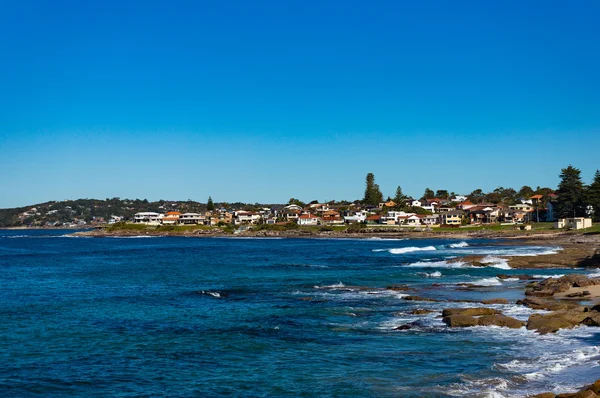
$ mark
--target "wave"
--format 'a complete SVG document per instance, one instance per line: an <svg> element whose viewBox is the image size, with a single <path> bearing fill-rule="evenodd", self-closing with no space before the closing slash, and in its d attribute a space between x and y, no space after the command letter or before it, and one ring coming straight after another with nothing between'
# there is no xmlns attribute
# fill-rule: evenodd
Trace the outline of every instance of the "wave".
<svg viewBox="0 0 600 398"><path fill-rule="evenodd" d="M386 251L392 254L403 254L422 251L433 251L437 250L436 247L432 246L429 246L425 247L405 247L401 248L381 249L375 249L371 251L376 252L382 252Z"/></svg>
<svg viewBox="0 0 600 398"><path fill-rule="evenodd" d="M452 244L451 244L447 247L454 248L462 248L467 247L470 245L466 242L462 241L463 242Z"/></svg>
<svg viewBox="0 0 600 398"><path fill-rule="evenodd" d="M425 273L425 276L432 278L437 278L442 277L442 273L439 271L435 271L430 273Z"/></svg>
<svg viewBox="0 0 600 398"><path fill-rule="evenodd" d="M340 281L339 283L330 285L324 285L320 286L316 285L313 287L316 289L332 289L345 288L346 286Z"/></svg>
<svg viewBox="0 0 600 398"><path fill-rule="evenodd" d="M511 269L506 259L504 259L492 256L487 256L480 261L483 264L488 265L486 266L502 269Z"/></svg>
<svg viewBox="0 0 600 398"><path fill-rule="evenodd" d="M420 261L400 266L401 267L413 267L434 268L474 268L473 266L465 262L461 261L456 261L450 262L442 260L443 261Z"/></svg>
<svg viewBox="0 0 600 398"><path fill-rule="evenodd" d="M557 279L563 277L565 274L544 275L540 274L535 274L531 277L538 279L546 279L550 278Z"/></svg>
<svg viewBox="0 0 600 398"><path fill-rule="evenodd" d="M407 238L390 238L374 237L370 237L365 240L373 240L382 241L380 240L387 241L404 241L409 239Z"/></svg>
<svg viewBox="0 0 600 398"><path fill-rule="evenodd" d="M588 276L589 277L591 278L600 277L600 268L596 268L595 270L589 270L594 272L589 273Z"/></svg>
<svg viewBox="0 0 600 398"><path fill-rule="evenodd" d="M493 277L491 278L484 278L479 280L466 282L461 282L467 284L479 286L498 286L502 285L502 283L497 277Z"/></svg>
<svg viewBox="0 0 600 398"><path fill-rule="evenodd" d="M161 236L145 235L136 235L134 236L112 236L109 238L118 239L131 239L150 238L158 238Z"/></svg>

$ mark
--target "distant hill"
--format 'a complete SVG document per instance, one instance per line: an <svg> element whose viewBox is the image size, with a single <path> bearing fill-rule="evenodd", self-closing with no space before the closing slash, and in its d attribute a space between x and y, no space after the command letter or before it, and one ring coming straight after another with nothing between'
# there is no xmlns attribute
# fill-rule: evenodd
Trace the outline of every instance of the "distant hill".
<svg viewBox="0 0 600 398"><path fill-rule="evenodd" d="M131 220L135 213L145 211L164 213L168 211L193 212L206 212L206 204L193 201L168 201L162 200L154 202L137 199L136 200L115 198L103 200L93 199L83 199L47 202L19 208L0 209L0 227L16 227L20 226L43 227L57 227L91 225L103 224L115 217ZM233 209L253 209L261 207L271 207L280 205L270 205L235 203L231 204L215 203L216 206L223 206Z"/></svg>

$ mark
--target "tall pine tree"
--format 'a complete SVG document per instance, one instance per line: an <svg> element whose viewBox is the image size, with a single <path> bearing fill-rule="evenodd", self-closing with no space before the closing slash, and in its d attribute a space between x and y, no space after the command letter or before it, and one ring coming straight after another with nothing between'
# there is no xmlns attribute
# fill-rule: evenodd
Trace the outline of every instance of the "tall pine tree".
<svg viewBox="0 0 600 398"><path fill-rule="evenodd" d="M587 203L592 206L593 212L593 220L596 222L600 222L600 170L596 170L593 181L592 182L587 189Z"/></svg>
<svg viewBox="0 0 600 398"><path fill-rule="evenodd" d="M364 198L363 203L367 205L376 206L383 201L383 196L379 188L379 185L375 183L375 178L373 173L368 173L366 177L366 185Z"/></svg>
<svg viewBox="0 0 600 398"><path fill-rule="evenodd" d="M207 210L209 211L213 211L215 207L213 201L211 197L209 196L207 203Z"/></svg>
<svg viewBox="0 0 600 398"><path fill-rule="evenodd" d="M397 208L401 208L405 206L406 199L407 199L406 195L404 195L402 190L400 186L398 186L396 190L395 195L393 199Z"/></svg>
<svg viewBox="0 0 600 398"><path fill-rule="evenodd" d="M581 171L570 165L566 168L562 169L560 175L561 181L556 192L558 196L556 208L556 215L558 218L579 217L585 216L584 197L584 185L581 179Z"/></svg>

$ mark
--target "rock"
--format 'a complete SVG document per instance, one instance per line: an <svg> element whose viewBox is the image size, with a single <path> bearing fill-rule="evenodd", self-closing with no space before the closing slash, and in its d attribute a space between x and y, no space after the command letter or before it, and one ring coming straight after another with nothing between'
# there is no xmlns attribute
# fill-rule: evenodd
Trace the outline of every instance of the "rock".
<svg viewBox="0 0 600 398"><path fill-rule="evenodd" d="M443 322L450 327L470 327L478 325L478 319L472 316L465 315L459 314L454 315L443 317Z"/></svg>
<svg viewBox="0 0 600 398"><path fill-rule="evenodd" d="M404 300L415 301L420 301L435 302L439 302L440 300L433 299L429 298L426 298L418 296L407 296L403 297Z"/></svg>
<svg viewBox="0 0 600 398"><path fill-rule="evenodd" d="M528 280L537 279L533 277L533 276L525 274L517 274L513 275L503 274L497 274L496 277L501 280L508 279L518 278L520 280Z"/></svg>
<svg viewBox="0 0 600 398"><path fill-rule="evenodd" d="M570 329L582 323L586 318L590 318L590 312L584 312L583 307L576 309L556 311L550 314L541 315L539 314L532 314L529 318L527 324L527 330L537 330L540 334L553 333L561 329L567 328Z"/></svg>
<svg viewBox="0 0 600 398"><path fill-rule="evenodd" d="M598 396L597 394L590 390L583 390L573 395L573 398L597 398Z"/></svg>
<svg viewBox="0 0 600 398"><path fill-rule="evenodd" d="M531 396L528 397L530 398L555 398L556 396L554 393L550 392L546 392L544 393L538 394Z"/></svg>
<svg viewBox="0 0 600 398"><path fill-rule="evenodd" d="M494 309L488 308L449 308L442 311L442 316L445 317L456 315L476 316L491 315L500 314L500 312Z"/></svg>
<svg viewBox="0 0 600 398"><path fill-rule="evenodd" d="M487 315L481 316L478 320L478 324L481 326L491 326L493 325L502 327L513 328L520 328L525 325L525 322L520 321L514 318L510 317L500 314L494 315Z"/></svg>
<svg viewBox="0 0 600 398"><path fill-rule="evenodd" d="M599 379L591 385L586 387L588 388L587 389L592 391L599 395L600 391L600 379Z"/></svg>
<svg viewBox="0 0 600 398"><path fill-rule="evenodd" d="M525 293L528 296L547 297L552 296L556 293L561 293L567 291L573 287L586 287L600 284L600 279L591 279L585 275L573 274L565 275L559 278L548 278L538 283L531 283Z"/></svg>
<svg viewBox="0 0 600 398"><path fill-rule="evenodd" d="M421 315L428 314L436 311L432 310L424 309L415 309L410 312L410 314L415 315Z"/></svg>
<svg viewBox="0 0 600 398"><path fill-rule="evenodd" d="M596 327L600 326L600 313L596 312L589 312L587 317L582 321L579 323L588 326ZM594 391L598 393L600 391ZM599 385L600 387L600 382Z"/></svg>
<svg viewBox="0 0 600 398"><path fill-rule="evenodd" d="M491 298L493 299L482 300L481 303L484 304L507 304L510 302L506 299L502 298Z"/></svg>
<svg viewBox="0 0 600 398"><path fill-rule="evenodd" d="M405 324L403 325L402 325L398 327L394 328L394 330L408 330L412 328L413 327L409 324Z"/></svg>
<svg viewBox="0 0 600 398"><path fill-rule="evenodd" d="M573 293L565 295L565 297L571 298L575 298L589 296L592 294L589 291L585 290L584 291Z"/></svg>
<svg viewBox="0 0 600 398"><path fill-rule="evenodd" d="M565 310L571 308L578 307L578 304L569 302L559 302L552 300L545 300L540 298L534 297L528 297L524 299L516 301L516 304L524 305L530 308L535 309L543 309L552 311Z"/></svg>
<svg viewBox="0 0 600 398"><path fill-rule="evenodd" d="M576 393L564 393L556 395L556 398L570 398L575 397Z"/></svg>
<svg viewBox="0 0 600 398"><path fill-rule="evenodd" d="M391 285L386 287L387 290L398 291L400 291L415 290L406 285Z"/></svg>

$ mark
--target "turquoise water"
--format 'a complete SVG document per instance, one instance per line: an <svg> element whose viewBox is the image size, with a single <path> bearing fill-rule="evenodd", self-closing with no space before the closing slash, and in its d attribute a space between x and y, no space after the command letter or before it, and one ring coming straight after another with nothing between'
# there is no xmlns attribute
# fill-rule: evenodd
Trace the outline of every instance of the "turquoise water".
<svg viewBox="0 0 600 398"><path fill-rule="evenodd" d="M0 361L0 391L3 396L254 396L522 396L533 392L574 388L600 377L597 328L581 328L541 337L530 331L483 327L450 330L441 321L440 312L443 308L478 304L404 301L406 293L384 289L391 284L407 284L418 289L409 293L435 298L477 299L506 296L513 302L522 296L523 281L496 279L497 273L564 274L573 270L529 271L508 269L495 255L543 255L559 248L499 246L483 240L394 240L187 238L69 238L64 231L0 231ZM488 268L477 268L452 260L466 254L490 255ZM525 320L533 310L512 304L495 306L506 314ZM462 291L457 284L465 282L482 286L474 291ZM436 310L427 316L409 314L415 308ZM398 332L394 327L413 322L413 329ZM586 274L599 270L578 270Z"/></svg>

